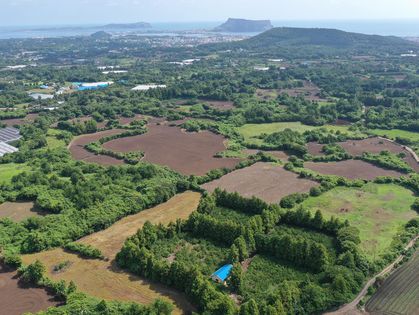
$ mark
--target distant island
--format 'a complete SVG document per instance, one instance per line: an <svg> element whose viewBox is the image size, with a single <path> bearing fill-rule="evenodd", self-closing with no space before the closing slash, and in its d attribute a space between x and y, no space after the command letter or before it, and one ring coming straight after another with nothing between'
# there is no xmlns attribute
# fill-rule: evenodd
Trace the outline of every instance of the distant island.
<svg viewBox="0 0 419 315"><path fill-rule="evenodd" d="M244 32L242 33L249 32L247 33L254 32L263 32L273 28L273 26L270 20L253 20L239 19L229 18L226 22L219 26L214 29L214 31L219 32Z"/></svg>
<svg viewBox="0 0 419 315"><path fill-rule="evenodd" d="M114 29L112 30L121 29L147 29L152 28L152 25L150 23L142 22L138 22L136 23L128 23L112 24L108 24L103 26L102 28L105 29Z"/></svg>
<svg viewBox="0 0 419 315"><path fill-rule="evenodd" d="M149 29L153 27L150 23L142 22L137 22L135 23L121 23L119 24L115 23L103 25L93 25L85 26L87 25L73 26L54 26L41 28L27 29L25 30L30 31L75 31L79 30L84 31L88 31L90 30L94 32L105 31L111 32L140 30Z"/></svg>

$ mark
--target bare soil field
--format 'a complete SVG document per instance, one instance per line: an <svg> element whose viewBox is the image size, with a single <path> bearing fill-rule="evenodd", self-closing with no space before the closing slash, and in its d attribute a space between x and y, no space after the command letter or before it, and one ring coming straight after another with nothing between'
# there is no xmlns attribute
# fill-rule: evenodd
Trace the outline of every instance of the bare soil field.
<svg viewBox="0 0 419 315"><path fill-rule="evenodd" d="M384 176L399 177L403 175L402 173L396 171L383 169L372 164L359 160L345 160L347 161L333 162L308 162L304 164L304 167L312 170L321 174L342 176L351 179L357 179L372 180L380 176Z"/></svg>
<svg viewBox="0 0 419 315"><path fill-rule="evenodd" d="M419 251L417 250L413 258L398 269L388 277L377 291L367 303L366 306L366 310L373 315L389 315L393 314L402 315L411 315L418 314L419 306Z"/></svg>
<svg viewBox="0 0 419 315"><path fill-rule="evenodd" d="M4 266L0 264L0 315L20 315L27 312L33 312L33 313L45 310L49 307L58 305L59 303L43 289L39 288L30 288L22 285L16 277L16 271L9 270Z"/></svg>
<svg viewBox="0 0 419 315"><path fill-rule="evenodd" d="M48 271L48 276L55 280L74 281L80 290L98 298L109 300L133 301L146 304L153 302L157 298L164 298L175 303L175 315L195 309L181 293L170 288L144 280L141 278L125 272L117 267L113 259L121 248L126 238L134 234L147 221L156 224L160 223L167 224L179 218L185 219L197 208L201 194L193 192L185 192L174 197L165 203L131 216L124 218L105 230L83 238L79 242L92 245L101 250L108 259L102 260L83 259L76 255L59 249L23 256L24 263L28 264L38 259L44 263ZM53 267L64 261L70 261L69 267L58 273L53 272Z"/></svg>
<svg viewBox="0 0 419 315"><path fill-rule="evenodd" d="M35 207L33 202L6 202L0 205L0 218L8 218L15 222L19 222L24 220L30 217L46 215L46 213L41 211Z"/></svg>
<svg viewBox="0 0 419 315"><path fill-rule="evenodd" d="M122 117L118 118L118 120L119 124L123 125L127 125L136 120L140 120L146 118L142 115L140 115L138 114L133 117Z"/></svg>
<svg viewBox="0 0 419 315"><path fill-rule="evenodd" d="M96 155L86 150L84 146L92 142L98 141L100 139L106 136L108 136L122 133L125 131L121 129L113 129L90 134L82 135L76 138L70 143L68 147L73 158L77 160L81 160L87 162L95 163L103 165L120 165L124 163L123 161L107 156L100 155Z"/></svg>
<svg viewBox="0 0 419 315"><path fill-rule="evenodd" d="M201 102L207 105L212 108L214 108L220 110L229 110L235 108L234 103L231 101L226 101L208 100L198 100Z"/></svg>
<svg viewBox="0 0 419 315"><path fill-rule="evenodd" d="M177 171L186 175L203 175L213 169L225 167L230 168L234 167L240 160L231 158L214 158L214 155L218 152L225 150L224 142L225 138L219 135L206 131L195 133L186 132L177 127L171 127L166 124L149 124L147 133L142 135L113 140L103 145L106 149L120 152L145 151L145 156L144 160L153 163L167 166Z"/></svg>
<svg viewBox="0 0 419 315"><path fill-rule="evenodd" d="M376 154L382 151L387 151L391 152L395 154L403 153L407 156L403 160L408 164L417 172L419 172L419 163L417 163L415 159L410 152L409 152L402 146L396 143L376 137L360 140L350 140L343 142L338 143L347 152L353 156L361 156L365 152L373 153ZM323 155L322 149L325 144L320 144L312 142L307 144L307 148L309 153L316 156Z"/></svg>
<svg viewBox="0 0 419 315"><path fill-rule="evenodd" d="M0 123L4 123L5 124L9 127L12 127L16 125L21 125L35 121L35 119L40 115L38 114L29 114L24 118L18 118L10 119L0 120Z"/></svg>
<svg viewBox="0 0 419 315"><path fill-rule="evenodd" d="M219 179L203 185L201 187L211 192L218 188L224 189L230 192L237 192L246 197L250 197L254 196L270 203L278 203L284 197L293 193L301 192L308 192L310 188L319 185L315 182L310 180L298 178L298 175L286 170L282 167L267 163L259 162L249 167L238 170L226 175Z"/></svg>

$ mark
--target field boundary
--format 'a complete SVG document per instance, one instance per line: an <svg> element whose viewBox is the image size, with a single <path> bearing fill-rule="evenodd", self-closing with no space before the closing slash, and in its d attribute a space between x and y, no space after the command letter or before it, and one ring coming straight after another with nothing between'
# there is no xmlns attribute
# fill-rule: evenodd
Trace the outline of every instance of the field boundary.
<svg viewBox="0 0 419 315"><path fill-rule="evenodd" d="M367 293L369 288L376 282L377 278L386 275L394 270L395 265L399 263L405 256L405 254L401 254L389 265L386 267L367 282L361 291L353 301L349 303L345 304L335 311L323 313L323 315L340 315L349 314L349 312L356 309L360 301L364 298ZM405 251L413 247L415 243L419 237L417 234L404 248Z"/></svg>

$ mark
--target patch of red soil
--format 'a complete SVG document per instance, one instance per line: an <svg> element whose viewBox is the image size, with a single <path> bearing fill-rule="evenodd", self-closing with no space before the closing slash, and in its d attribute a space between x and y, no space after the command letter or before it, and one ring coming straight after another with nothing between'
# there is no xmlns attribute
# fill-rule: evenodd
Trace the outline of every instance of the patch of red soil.
<svg viewBox="0 0 419 315"><path fill-rule="evenodd" d="M120 117L118 120L119 124L122 125L128 125L132 122L137 120L141 120L145 118L143 115L137 114L133 117Z"/></svg>
<svg viewBox="0 0 419 315"><path fill-rule="evenodd" d="M208 100L198 100L203 103L204 103L210 107L213 108L220 110L227 110L234 109L235 107L233 102L231 101L226 101Z"/></svg>
<svg viewBox="0 0 419 315"><path fill-rule="evenodd" d="M218 152L225 150L224 137L207 131L196 133L183 132L179 127L171 127L166 124L149 123L147 134L113 140L104 144L104 148L119 152L124 152L141 151L145 152L145 156L144 160L153 163L167 166L181 173L188 175L203 175L213 169L225 167L232 168L241 160L230 158L214 158L214 155Z"/></svg>
<svg viewBox="0 0 419 315"><path fill-rule="evenodd" d="M105 136L109 136L119 134L125 131L122 129L113 129L90 134L88 134L77 137L70 143L69 148L71 154L74 159L104 165L119 165L124 163L123 161L107 156L100 155L96 155L86 150L84 146L90 143L97 141Z"/></svg>
<svg viewBox="0 0 419 315"><path fill-rule="evenodd" d="M0 120L0 123L4 123L5 124L9 127L18 126L25 124L27 124L35 121L35 119L40 115L36 113L32 113L34 114L29 114L24 118L20 118L10 119Z"/></svg>
<svg viewBox="0 0 419 315"><path fill-rule="evenodd" d="M342 176L351 179L357 179L372 180L380 176L384 176L399 177L403 175L402 173L396 171L384 169L371 164L361 160L345 160L347 161L333 162L308 162L304 164L304 167L312 170L321 174Z"/></svg>
<svg viewBox="0 0 419 315"><path fill-rule="evenodd" d="M297 174L286 170L282 167L267 163L259 162L249 167L238 170L226 175L221 178L201 186L212 193L217 187L231 192L237 192L245 197L250 197L254 196L270 203L278 203L284 197L293 193L301 193L308 192L310 188L319 185L315 182L310 180L299 178Z"/></svg>
<svg viewBox="0 0 419 315"><path fill-rule="evenodd" d="M8 270L6 267L0 264L0 315L20 315L27 312L34 313L45 310L49 307L59 305L59 302L55 301L53 296L50 296L43 288L33 288L22 286L16 277L16 272Z"/></svg>
<svg viewBox="0 0 419 315"><path fill-rule="evenodd" d="M308 153L314 156L321 156L325 154L322 151L324 144L320 144L315 142L311 142L309 143L308 143L306 147L307 147Z"/></svg>

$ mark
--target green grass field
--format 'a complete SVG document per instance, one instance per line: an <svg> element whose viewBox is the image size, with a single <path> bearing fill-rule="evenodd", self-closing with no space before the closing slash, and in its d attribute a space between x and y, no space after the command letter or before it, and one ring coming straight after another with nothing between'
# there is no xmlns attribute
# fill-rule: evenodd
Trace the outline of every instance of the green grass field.
<svg viewBox="0 0 419 315"><path fill-rule="evenodd" d="M374 134L380 136L385 136L389 138L394 140L396 137L400 137L409 139L416 142L419 142L419 133L413 132L397 129L390 130L378 129L372 129L374 130L369 130Z"/></svg>
<svg viewBox="0 0 419 315"><path fill-rule="evenodd" d="M7 164L0 164L0 184L2 184L9 183L12 178L13 177L25 171L30 169L27 165L23 164L20 164L11 163Z"/></svg>
<svg viewBox="0 0 419 315"><path fill-rule="evenodd" d="M261 144L262 140L253 138L263 134L270 134L281 131L288 128L302 133L308 130L311 130L320 128L322 127L311 126L305 125L300 122L279 122L275 123L255 124L246 124L237 129L243 136L248 143ZM340 131L343 133L347 133L351 135L362 135L361 133L349 131L349 126L341 126L327 125L323 127L334 131Z"/></svg>
<svg viewBox="0 0 419 315"><path fill-rule="evenodd" d="M321 210L325 217L329 217L333 215L343 220L348 219L351 224L360 230L361 243L361 247L369 258L374 259L384 252L390 245L393 237L406 222L418 215L411 208L415 198L412 192L400 186L392 184L376 184L370 183L359 189L343 187L338 187L318 197L311 197L302 204L312 211Z"/></svg>
<svg viewBox="0 0 419 315"><path fill-rule="evenodd" d="M53 129L49 129L47 135L47 144L50 149L62 148L66 147L65 141L57 139L57 137L56 137L60 132L59 130Z"/></svg>

